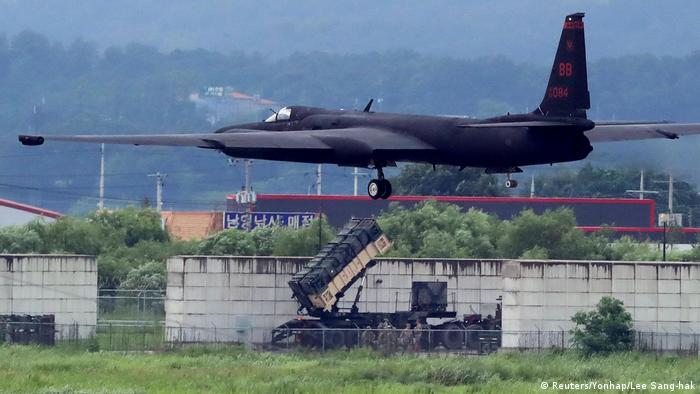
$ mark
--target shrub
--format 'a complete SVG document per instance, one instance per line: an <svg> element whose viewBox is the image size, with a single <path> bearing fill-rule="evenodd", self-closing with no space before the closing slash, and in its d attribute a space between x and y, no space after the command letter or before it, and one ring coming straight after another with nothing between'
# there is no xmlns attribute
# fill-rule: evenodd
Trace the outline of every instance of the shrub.
<svg viewBox="0 0 700 394"><path fill-rule="evenodd" d="M607 353L617 351L629 350L633 344L634 334L632 327L632 317L625 309L622 301L606 295L599 302L596 310L587 312L579 311L572 317L572 321L576 323L576 327L571 330L573 344L587 355L598 353Z"/></svg>
<svg viewBox="0 0 700 394"><path fill-rule="evenodd" d="M127 275L125 281L121 283L120 287L123 289L134 290L155 290L164 289L167 285L165 265L164 261L151 261L131 270Z"/></svg>

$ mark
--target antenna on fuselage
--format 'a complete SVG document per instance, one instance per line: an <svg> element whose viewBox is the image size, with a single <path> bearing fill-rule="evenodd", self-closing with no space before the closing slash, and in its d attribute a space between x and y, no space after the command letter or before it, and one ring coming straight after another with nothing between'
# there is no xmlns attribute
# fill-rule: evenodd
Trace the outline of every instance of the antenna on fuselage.
<svg viewBox="0 0 700 394"><path fill-rule="evenodd" d="M375 99L371 98L364 108L363 111L364 112L370 112L370 110L374 100Z"/></svg>

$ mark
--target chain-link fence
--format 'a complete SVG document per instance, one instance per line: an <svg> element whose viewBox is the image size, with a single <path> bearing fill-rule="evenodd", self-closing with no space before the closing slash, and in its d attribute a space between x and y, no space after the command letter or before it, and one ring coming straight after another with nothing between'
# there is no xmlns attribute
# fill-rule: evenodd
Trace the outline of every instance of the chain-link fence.
<svg viewBox="0 0 700 394"><path fill-rule="evenodd" d="M130 351L167 350L175 347L203 345L217 347L238 345L261 350L286 351L305 349L322 352L327 351L339 351L355 348L368 348L386 354L436 353L471 354L489 354L500 349L517 350L541 350L571 347L571 337L568 331L526 331L467 330L355 329L291 329L272 342L272 329L248 327L226 328L212 326L206 327L167 327L161 322L106 322L101 322L94 326L83 326L75 324L59 324L27 321L0 324L0 343L84 346L88 349L108 351ZM635 332L635 339L632 349L645 352L666 352L698 356L700 349L700 334L686 333Z"/></svg>
<svg viewBox="0 0 700 394"><path fill-rule="evenodd" d="M111 321L144 322L163 321L165 318L165 312L164 307L166 295L164 290L137 290L115 289L100 289L98 293L98 319L101 321Z"/></svg>
<svg viewBox="0 0 700 394"><path fill-rule="evenodd" d="M289 329L275 330L281 339L273 343L272 347L279 349L306 348L322 351L363 347L389 354L398 353L420 353L443 352L481 354L487 354L497 351L501 346L501 331L495 330L449 330L427 329L367 329L327 328L325 329Z"/></svg>

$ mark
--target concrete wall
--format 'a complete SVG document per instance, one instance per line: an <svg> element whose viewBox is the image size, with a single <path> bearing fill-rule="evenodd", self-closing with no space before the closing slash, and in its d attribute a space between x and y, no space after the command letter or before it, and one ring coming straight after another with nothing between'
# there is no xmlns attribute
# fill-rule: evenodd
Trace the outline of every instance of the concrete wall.
<svg viewBox="0 0 700 394"><path fill-rule="evenodd" d="M97 317L97 271L94 257L69 255L0 255L0 314L53 314L58 328L57 339L66 338L87 337L93 333Z"/></svg>
<svg viewBox="0 0 700 394"><path fill-rule="evenodd" d="M623 301L627 311L631 313L636 331L658 333L656 347L676 349L682 340L698 340L692 336L679 334L700 334L700 263L619 262L509 261L503 264L503 331L519 332L538 331L560 331L566 334L574 325L570 318L579 310L592 310L603 296L612 296ZM504 347L560 346L562 337L552 336L537 336L504 332ZM658 341L669 342L658 345Z"/></svg>
<svg viewBox="0 0 700 394"><path fill-rule="evenodd" d="M169 339L187 341L268 341L271 329L295 317L299 305L291 297L291 291L287 284L293 274L301 269L308 258L230 257L175 257L168 260L168 282L166 306L166 326ZM411 285L413 281L448 281L448 296L449 308L458 312L458 316L475 312L495 314L496 299L501 293L500 261L464 260L380 259L367 276L359 307L363 312L409 310ZM339 306L349 308L356 293L357 282Z"/></svg>
<svg viewBox="0 0 700 394"><path fill-rule="evenodd" d="M447 281L449 309L457 311L458 317L471 313L494 314L497 296L503 296L504 347L565 346L569 344L568 330L574 325L569 319L576 311L593 309L602 296L611 295L622 300L633 317L636 330L677 335L670 340L680 341L678 333L700 333L700 263L652 263L556 261L457 260L445 259L379 259L376 266L369 271L360 304L360 310L389 312L409 309L411 281ZM209 341L269 341L270 329L296 316L297 305L286 282L307 262L308 258L232 257L178 257L168 260L168 282L166 308L167 337L172 340ZM356 291L353 287L339 306L349 307ZM675 342L667 347L677 348Z"/></svg>

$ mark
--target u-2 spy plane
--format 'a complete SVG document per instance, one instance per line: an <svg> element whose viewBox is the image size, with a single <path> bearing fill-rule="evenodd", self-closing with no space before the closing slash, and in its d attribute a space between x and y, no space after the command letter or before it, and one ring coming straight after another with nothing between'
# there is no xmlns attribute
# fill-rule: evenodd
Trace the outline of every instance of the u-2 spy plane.
<svg viewBox="0 0 700 394"><path fill-rule="evenodd" d="M392 193L391 183L384 177L383 169L399 162L412 162L485 168L487 173L507 173L506 188L518 186L510 174L522 171L521 166L574 161L586 158L593 149L591 143L653 138L677 139L680 135L700 134L700 123L636 122L594 122L586 118L586 111L590 106L587 78L583 12L566 16L548 84L542 101L533 113L511 114L481 120L460 117L430 116L372 112L372 99L362 111L347 111L298 106L284 107L262 122L228 126L207 134L102 135L46 136L21 135L18 140L25 145L41 145L47 140L140 145L187 146L218 150L231 157L310 163L324 163L376 169L378 176L368 183L368 194L373 199L387 199Z"/></svg>

